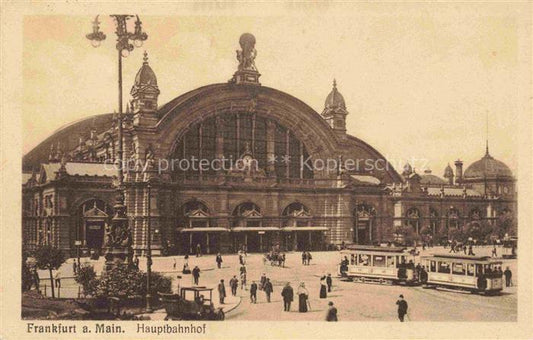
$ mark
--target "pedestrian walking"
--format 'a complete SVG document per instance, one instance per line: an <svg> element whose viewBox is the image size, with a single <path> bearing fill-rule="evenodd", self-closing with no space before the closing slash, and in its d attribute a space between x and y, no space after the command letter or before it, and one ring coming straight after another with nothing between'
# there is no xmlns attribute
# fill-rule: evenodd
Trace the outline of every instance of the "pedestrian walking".
<svg viewBox="0 0 533 340"><path fill-rule="evenodd" d="M307 263L307 254L304 250L301 255L302 259L302 265L306 265Z"/></svg>
<svg viewBox="0 0 533 340"><path fill-rule="evenodd" d="M284 311L289 312L290 310L291 303L293 300L294 296L294 292L292 287L291 287L289 282L287 282L281 293L284 303Z"/></svg>
<svg viewBox="0 0 533 340"><path fill-rule="evenodd" d="M505 277L506 287L508 287L512 286L512 273L508 266L503 273Z"/></svg>
<svg viewBox="0 0 533 340"><path fill-rule="evenodd" d="M229 284L230 284L231 292L233 296L236 296L238 285L238 280L236 276L233 276L232 280L231 278Z"/></svg>
<svg viewBox="0 0 533 340"><path fill-rule="evenodd" d="M333 291L332 290L332 278L330 273L329 272L326 278L327 290L329 292Z"/></svg>
<svg viewBox="0 0 533 340"><path fill-rule="evenodd" d="M281 255L281 263L282 267L285 267L286 255L287 254L283 253Z"/></svg>
<svg viewBox="0 0 533 340"><path fill-rule="evenodd" d="M201 245L198 243L196 246L196 257L198 257L202 256L201 249Z"/></svg>
<svg viewBox="0 0 533 340"><path fill-rule="evenodd" d="M239 260L240 265L244 265L244 256L243 251L239 250L238 254Z"/></svg>
<svg viewBox="0 0 533 340"><path fill-rule="evenodd" d="M61 271L59 270L57 270L54 277L55 281L55 284L56 288L60 288L61 286Z"/></svg>
<svg viewBox="0 0 533 340"><path fill-rule="evenodd" d="M307 256L306 254L307 260L307 265L310 265L310 262L312 258L312 256L310 252L307 252Z"/></svg>
<svg viewBox="0 0 533 340"><path fill-rule="evenodd" d="M467 253L467 246L465 243L462 248L463 248L463 251L466 256Z"/></svg>
<svg viewBox="0 0 533 340"><path fill-rule="evenodd" d="M267 302L270 303L271 301L271 294L273 291L273 286L269 279L270 278L266 278L266 282L264 287L265 295L266 293Z"/></svg>
<svg viewBox="0 0 533 340"><path fill-rule="evenodd" d="M216 260L217 266L220 270L221 266L221 265L223 261L222 257L220 253L218 253L216 257Z"/></svg>
<svg viewBox="0 0 533 340"><path fill-rule="evenodd" d="M475 255L473 251L473 246L471 243L468 248L468 255L472 255L473 256Z"/></svg>
<svg viewBox="0 0 533 340"><path fill-rule="evenodd" d="M173 260L173 270L175 270L177 266L177 261L175 257Z"/></svg>
<svg viewBox="0 0 533 340"><path fill-rule="evenodd" d="M225 280L221 279L219 285L218 283L219 300L220 304L224 304L224 300L226 296L225 285L224 286L224 281Z"/></svg>
<svg viewBox="0 0 533 340"><path fill-rule="evenodd" d="M309 294L308 290L305 287L305 283L301 282L299 287L297 293L299 297L299 312L307 312L308 310L307 305L308 307L308 302Z"/></svg>
<svg viewBox="0 0 533 340"><path fill-rule="evenodd" d="M399 299L397 300L396 305L398 305L398 317L401 322L404 322L404 318L407 313L408 308L408 304L407 303L404 299L404 297L403 295L399 295Z"/></svg>
<svg viewBox="0 0 533 340"><path fill-rule="evenodd" d="M73 260L73 272L75 276L77 273L77 268L78 270L76 260Z"/></svg>
<svg viewBox="0 0 533 340"><path fill-rule="evenodd" d="M491 256L495 258L497 257L497 250L496 245L494 245L492 251Z"/></svg>
<svg viewBox="0 0 533 340"><path fill-rule="evenodd" d="M338 321L337 314L337 310L332 301L329 301L328 304L329 307L328 310L326 317L326 321L330 322L334 322Z"/></svg>
<svg viewBox="0 0 533 340"><path fill-rule="evenodd" d="M258 287L256 282L254 281L253 281L250 288L250 299L251 303L257 304L257 291Z"/></svg>
<svg viewBox="0 0 533 340"><path fill-rule="evenodd" d="M247 286L246 285L247 283L246 272L241 272L240 276L241 284L241 289L243 290L247 290Z"/></svg>
<svg viewBox="0 0 533 340"><path fill-rule="evenodd" d="M240 273L243 274L241 273L246 273L246 266L244 265L243 264L240 268Z"/></svg>
<svg viewBox="0 0 533 340"><path fill-rule="evenodd" d="M326 277L325 275L320 278L320 292L319 297L322 299L327 297Z"/></svg>
<svg viewBox="0 0 533 340"><path fill-rule="evenodd" d="M200 272L200 268L197 266L195 266L192 271L193 280L195 285L198 285L199 283Z"/></svg>
<svg viewBox="0 0 533 340"><path fill-rule="evenodd" d="M40 280L38 272L36 268L34 266L33 271L33 278L35 286L37 291L40 291Z"/></svg>
<svg viewBox="0 0 533 340"><path fill-rule="evenodd" d="M135 255L134 260L134 264L137 269L139 269L139 265L140 261L137 255Z"/></svg>
<svg viewBox="0 0 533 340"><path fill-rule="evenodd" d="M264 289L267 279L267 278L265 273L263 273L260 279L260 282L259 289L262 290Z"/></svg>
<svg viewBox="0 0 533 340"><path fill-rule="evenodd" d="M185 274L190 274L191 272L189 268L189 266L188 261L189 257L190 256L186 255L184 257L184 263L182 273Z"/></svg>

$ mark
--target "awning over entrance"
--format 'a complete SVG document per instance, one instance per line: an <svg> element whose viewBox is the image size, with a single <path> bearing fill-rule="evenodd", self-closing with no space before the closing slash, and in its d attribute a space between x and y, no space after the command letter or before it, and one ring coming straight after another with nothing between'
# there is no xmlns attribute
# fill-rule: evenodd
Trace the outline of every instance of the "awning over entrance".
<svg viewBox="0 0 533 340"><path fill-rule="evenodd" d="M229 231L229 229L221 227L197 227L195 228L178 228L179 232L225 232Z"/></svg>
<svg viewBox="0 0 533 340"><path fill-rule="evenodd" d="M252 232L267 231L281 231L281 229L276 227L236 227L232 229L231 230L231 231L238 232L248 231Z"/></svg>
<svg viewBox="0 0 533 340"><path fill-rule="evenodd" d="M281 230L284 231L289 232L296 231L328 231L328 228L326 227L318 227L308 226L304 226L302 227L286 227Z"/></svg>

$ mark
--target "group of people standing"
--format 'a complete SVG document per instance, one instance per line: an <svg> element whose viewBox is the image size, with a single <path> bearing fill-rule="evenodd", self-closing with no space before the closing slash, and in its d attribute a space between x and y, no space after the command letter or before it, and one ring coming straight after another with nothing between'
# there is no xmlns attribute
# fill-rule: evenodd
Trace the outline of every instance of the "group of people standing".
<svg viewBox="0 0 533 340"><path fill-rule="evenodd" d="M311 262L312 257L311 253L307 251L303 251L301 256L302 258L302 264L305 265L310 265L310 260Z"/></svg>

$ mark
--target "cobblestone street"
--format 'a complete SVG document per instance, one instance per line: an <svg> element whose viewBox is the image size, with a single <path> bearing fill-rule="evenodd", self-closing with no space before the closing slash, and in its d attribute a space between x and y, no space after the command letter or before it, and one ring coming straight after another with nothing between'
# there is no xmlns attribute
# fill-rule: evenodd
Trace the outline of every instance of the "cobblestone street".
<svg viewBox="0 0 533 340"><path fill-rule="evenodd" d="M357 283L340 281L337 277L337 267L340 257L338 252L315 252L310 266L302 266L300 253L288 253L285 268L263 264L262 254L251 254L246 257L248 287L254 279L258 283L262 273L271 279L274 287L271 303L267 303L265 293L259 290L257 304L251 304L248 290L237 289L237 297L231 297L229 281L233 275L239 276L239 263L237 254L223 255L223 264L221 269L216 268L215 255L207 255L200 257L191 256L189 260L190 269L197 265L201 268L200 285L214 288L214 302L218 306L218 294L215 289L220 279L224 279L228 297L224 309L229 312L226 316L227 320L292 320L319 321L324 320L328 302L332 301L338 309L339 320L366 321L393 321L397 319L395 303L399 294L403 294L409 305L409 318L413 321L515 321L517 316L517 307L516 286L504 289L501 295L491 297L463 292L438 289L426 289L422 287L412 287ZM153 271L162 272L173 278L173 288L176 292L178 285L184 286L192 285L191 275L182 275L183 257L154 257ZM61 297L77 297L78 288L72 277L72 258L61 268L62 279ZM299 282L304 282L310 294L310 302L311 310L307 313L297 313L298 305L296 292ZM283 303L280 293L285 282L290 282L295 292L295 300L291 307L291 313L283 312ZM326 299L319 299L320 276L331 272L333 278L333 290ZM509 266L513 273L513 282L517 282L516 260L504 260L503 268ZM482 248L478 247L473 249L477 255L490 255L491 247ZM426 250L423 254L449 252L441 247ZM103 257L98 261L91 261L99 273L103 266ZM49 285L48 272L40 272L41 282ZM145 270L145 259L140 257L140 269ZM501 255L502 247L497 251ZM182 277L179 281L177 275Z"/></svg>

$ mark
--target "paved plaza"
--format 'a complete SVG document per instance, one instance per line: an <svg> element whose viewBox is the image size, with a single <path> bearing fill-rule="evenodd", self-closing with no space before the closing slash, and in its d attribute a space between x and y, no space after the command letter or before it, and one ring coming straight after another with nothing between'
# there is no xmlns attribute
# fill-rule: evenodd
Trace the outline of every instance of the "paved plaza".
<svg viewBox="0 0 533 340"><path fill-rule="evenodd" d="M200 285L214 288L214 304L218 306L218 296L216 286L221 278L225 280L228 298L225 305L221 306L227 311L226 320L287 320L320 321L325 319L328 301L333 301L338 310L339 321L397 321L396 307L395 303L399 294L403 294L409 305L409 316L412 321L515 321L517 317L517 305L516 286L504 289L500 295L490 297L462 292L437 289L426 289L422 287L412 287L357 283L340 281L337 275L337 264L341 258L338 252L313 252L313 258L309 266L301 265L301 253L288 253L285 268L263 263L262 254L249 254L246 258L248 285L255 279L258 284L262 273L269 277L274 287L271 303L267 303L265 293L259 290L257 304L250 304L249 290L238 289L237 297L232 297L229 282L233 275L239 276L240 265L237 254L223 255L223 264L221 269L216 268L215 255L205 255L201 257L191 256L189 260L190 269L197 265L201 268ZM192 285L191 275L182 275L183 256L154 258L153 271L159 271L173 278L173 288L176 292L178 286ZM61 293L61 297L77 297L78 287L72 278L72 258L60 268L63 277ZM304 282L310 294L310 310L307 314L297 312L298 306L296 292L299 282ZM291 307L291 312L283 312L283 303L280 293L285 282L290 282L295 291L295 300ZM319 299L320 276L331 272L333 278L333 290L326 299ZM517 260L504 260L503 268L509 266L513 273L513 282L517 282ZM476 255L490 255L490 247L477 247L473 249ZM90 261L99 273L103 267L103 257L98 261ZM427 250L421 254L449 252L441 247ZM48 272L41 271L40 275L42 284L47 283ZM145 270L145 259L140 257L140 269ZM154 315L153 319L160 319L161 315ZM497 250L501 256L502 247ZM182 276L181 280L176 279L178 275Z"/></svg>

